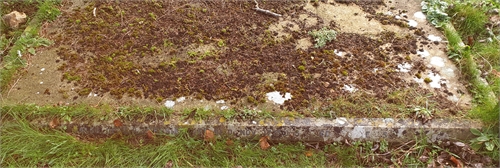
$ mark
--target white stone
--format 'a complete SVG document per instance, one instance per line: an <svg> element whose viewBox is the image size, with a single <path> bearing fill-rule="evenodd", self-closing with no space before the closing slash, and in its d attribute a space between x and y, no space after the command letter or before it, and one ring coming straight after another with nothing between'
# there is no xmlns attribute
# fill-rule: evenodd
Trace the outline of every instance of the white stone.
<svg viewBox="0 0 500 168"><path fill-rule="evenodd" d="M430 55L430 53L426 50L421 51L417 50L417 55L419 55L424 58Z"/></svg>
<svg viewBox="0 0 500 168"><path fill-rule="evenodd" d="M351 85L345 85L344 84L343 89L351 93L357 91L358 89Z"/></svg>
<svg viewBox="0 0 500 168"><path fill-rule="evenodd" d="M415 12L413 16L418 19L425 20L426 19L426 15L420 11L416 12Z"/></svg>
<svg viewBox="0 0 500 168"><path fill-rule="evenodd" d="M175 101L167 100L164 104L167 108L171 108L175 105Z"/></svg>
<svg viewBox="0 0 500 168"><path fill-rule="evenodd" d="M225 110L229 108L228 106L223 106L219 109L224 110Z"/></svg>
<svg viewBox="0 0 500 168"><path fill-rule="evenodd" d="M41 68L40 72L41 71L45 71L45 68Z"/></svg>
<svg viewBox="0 0 500 168"><path fill-rule="evenodd" d="M408 25L411 27L417 27L418 23L414 20L408 20Z"/></svg>
<svg viewBox="0 0 500 168"><path fill-rule="evenodd" d="M336 49L335 48L334 53L338 56L342 57L346 54L343 52L339 51Z"/></svg>
<svg viewBox="0 0 500 168"><path fill-rule="evenodd" d="M450 68L445 68L447 69L442 70L441 74L447 77L447 78L451 78L455 77L454 69Z"/></svg>
<svg viewBox="0 0 500 168"><path fill-rule="evenodd" d="M432 57L430 60L430 64L436 67L444 67L445 63L444 64L444 59L440 57L436 56Z"/></svg>
<svg viewBox="0 0 500 168"><path fill-rule="evenodd" d="M431 88L441 88L441 76L438 74L437 74L430 72L428 76L428 78L432 80L429 84Z"/></svg>
<svg viewBox="0 0 500 168"><path fill-rule="evenodd" d="M186 100L186 98L184 97L180 97L175 100L178 102L182 102Z"/></svg>
<svg viewBox="0 0 500 168"><path fill-rule="evenodd" d="M292 97L290 93L285 93L284 97L279 93L281 92L275 91L273 92L266 93L266 95L267 99L272 101L276 104L283 105L286 100L290 100Z"/></svg>
<svg viewBox="0 0 500 168"><path fill-rule="evenodd" d="M40 82L40 84L43 84L43 82Z"/></svg>
<svg viewBox="0 0 500 168"><path fill-rule="evenodd" d="M427 38L432 41L434 42L435 41L439 42L442 41L442 38L438 36L432 35L432 34L427 37Z"/></svg>
<svg viewBox="0 0 500 168"><path fill-rule="evenodd" d="M453 95L452 96L448 96L448 100L452 101L453 102L458 102L459 100L459 98L457 96Z"/></svg>
<svg viewBox="0 0 500 168"><path fill-rule="evenodd" d="M339 117L341 118L336 118L336 122L342 125L346 123L347 121L347 119L343 117Z"/></svg>
<svg viewBox="0 0 500 168"><path fill-rule="evenodd" d="M411 70L412 66L411 64L404 62L406 63L400 64L397 65L398 69L397 71L402 72L409 72Z"/></svg>
<svg viewBox="0 0 500 168"><path fill-rule="evenodd" d="M423 83L424 81L424 79L415 77L413 78L415 82L419 83Z"/></svg>
<svg viewBox="0 0 500 168"><path fill-rule="evenodd" d="M223 100L219 100L215 102L218 104L224 104L226 102Z"/></svg>

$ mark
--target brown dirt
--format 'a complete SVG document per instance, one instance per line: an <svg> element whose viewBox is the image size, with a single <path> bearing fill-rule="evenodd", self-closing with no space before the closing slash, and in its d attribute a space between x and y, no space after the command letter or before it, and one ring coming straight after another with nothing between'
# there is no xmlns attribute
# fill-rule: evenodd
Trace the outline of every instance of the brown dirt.
<svg viewBox="0 0 500 168"><path fill-rule="evenodd" d="M146 105L160 105L165 101L187 96L191 102L225 100L234 108L261 107L266 104L272 109L278 109L267 102L265 93L275 91L292 93L293 98L281 106L282 110L298 111L302 113L329 106L338 99L345 99L351 103L365 103L358 98L352 99L353 94L342 89L345 85L355 86L363 100L369 100L373 103L386 103L406 106L411 109L413 105L426 106L429 100L439 112L441 117L454 115L463 108L446 99L446 94L423 88L407 77L426 72L426 62L414 55L422 39L416 29L411 30L403 23L373 11L384 8L383 4L346 4L333 3L305 4L297 2L272 1L259 3L260 8L283 14L280 19L254 11L254 1L219 2L215 1L140 1L113 2L99 1L78 6L69 3L62 7L63 15L41 31L41 35L55 41L55 45L41 50L29 61L31 65L13 86L5 100L12 102L33 102L39 104L54 104L58 102L95 104L108 103L119 105L141 104ZM309 46L314 43L308 32L325 26L338 31L337 39L320 48ZM395 93L409 90L427 101L396 99L391 96ZM409 75L396 71L398 63L411 62L414 66ZM349 111L352 115L360 117L385 117L378 113L367 115L362 111ZM344 10L337 14L328 9L352 9L351 13ZM336 56L335 50L346 52L345 56ZM92 16L95 7L97 16ZM45 68L44 72L40 73L40 68ZM332 19L331 15L340 16Z"/></svg>

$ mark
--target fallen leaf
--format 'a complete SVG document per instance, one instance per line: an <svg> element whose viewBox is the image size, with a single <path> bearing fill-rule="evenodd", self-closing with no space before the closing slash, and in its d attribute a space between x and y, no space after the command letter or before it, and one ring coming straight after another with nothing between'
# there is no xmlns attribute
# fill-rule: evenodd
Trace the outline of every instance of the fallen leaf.
<svg viewBox="0 0 500 168"><path fill-rule="evenodd" d="M154 133L150 130L149 129L146 133L147 138L150 139L154 139L155 137L154 138Z"/></svg>
<svg viewBox="0 0 500 168"><path fill-rule="evenodd" d="M226 141L226 145L231 146L235 143L230 139L227 139Z"/></svg>
<svg viewBox="0 0 500 168"><path fill-rule="evenodd" d="M268 141L268 136L264 136L260 138L260 141L259 139L261 149L266 150L270 148L270 144L266 141Z"/></svg>
<svg viewBox="0 0 500 168"><path fill-rule="evenodd" d="M172 168L173 166L173 164L171 160L170 160L165 164L164 168Z"/></svg>
<svg viewBox="0 0 500 168"><path fill-rule="evenodd" d="M58 118L54 118L49 124L50 127L54 129L55 128L60 125L59 119Z"/></svg>
<svg viewBox="0 0 500 168"><path fill-rule="evenodd" d="M113 122L115 127L119 127L123 126L123 123L119 120L121 119L115 119Z"/></svg>
<svg viewBox="0 0 500 168"><path fill-rule="evenodd" d="M453 156L451 156L450 159L457 167L458 168L462 168L463 166L460 160L457 159Z"/></svg>
<svg viewBox="0 0 500 168"><path fill-rule="evenodd" d="M314 153L310 150L309 150L305 152L305 154L307 157L311 157L313 154Z"/></svg>
<svg viewBox="0 0 500 168"><path fill-rule="evenodd" d="M423 155L419 157L419 160L424 163L426 163L428 161L429 157L424 155Z"/></svg>
<svg viewBox="0 0 500 168"><path fill-rule="evenodd" d="M500 77L500 72L499 72L494 69L490 72L493 74L498 77Z"/></svg>
<svg viewBox="0 0 500 168"><path fill-rule="evenodd" d="M211 141L211 142L215 140L215 136L213 131L207 129L205 132L204 136L204 140L207 141Z"/></svg>

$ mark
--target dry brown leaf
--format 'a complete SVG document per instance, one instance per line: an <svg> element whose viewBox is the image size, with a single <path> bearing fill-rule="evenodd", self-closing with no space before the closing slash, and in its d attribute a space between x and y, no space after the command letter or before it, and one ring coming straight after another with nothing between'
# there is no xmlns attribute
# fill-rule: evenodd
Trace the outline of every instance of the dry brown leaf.
<svg viewBox="0 0 500 168"><path fill-rule="evenodd" d="M154 133L150 130L149 129L146 133L147 138L150 139L154 139L155 138Z"/></svg>
<svg viewBox="0 0 500 168"><path fill-rule="evenodd" d="M500 77L500 72L499 72L494 69L490 72L493 74L498 77Z"/></svg>
<svg viewBox="0 0 500 168"><path fill-rule="evenodd" d="M305 152L305 154L308 158L309 157L313 156L313 151L309 150Z"/></svg>
<svg viewBox="0 0 500 168"><path fill-rule="evenodd" d="M59 119L58 118L54 118L49 124L49 126L53 129L60 125Z"/></svg>
<svg viewBox="0 0 500 168"><path fill-rule="evenodd" d="M458 168L462 168L463 166L460 160L457 159L453 156L451 156L450 159L456 166Z"/></svg>
<svg viewBox="0 0 500 168"><path fill-rule="evenodd" d="M207 141L213 141L215 140L215 136L213 131L207 129L205 132L204 136L204 140Z"/></svg>
<svg viewBox="0 0 500 168"><path fill-rule="evenodd" d="M165 164L164 168L172 168L173 166L173 164L171 160L170 160Z"/></svg>
<svg viewBox="0 0 500 168"><path fill-rule="evenodd" d="M117 119L113 121L115 127L119 127L123 126L123 123L119 120L121 119Z"/></svg>
<svg viewBox="0 0 500 168"><path fill-rule="evenodd" d="M235 143L230 139L227 139L226 141L226 145L231 146Z"/></svg>
<svg viewBox="0 0 500 168"><path fill-rule="evenodd" d="M268 142L268 136L264 136L260 138L260 141L259 139L261 149L266 150L270 148L270 144Z"/></svg>

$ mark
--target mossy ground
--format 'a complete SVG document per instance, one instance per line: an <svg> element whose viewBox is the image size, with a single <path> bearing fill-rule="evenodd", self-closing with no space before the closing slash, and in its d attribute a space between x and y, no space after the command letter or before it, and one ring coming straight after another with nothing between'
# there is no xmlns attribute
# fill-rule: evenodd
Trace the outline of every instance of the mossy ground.
<svg viewBox="0 0 500 168"><path fill-rule="evenodd" d="M42 87L37 83L27 86L9 88L15 93L37 93L41 96L28 96L23 94L11 100L16 102L39 97L47 104L84 102L96 95L98 101L91 103L107 103L106 99L148 100L150 104L161 106L165 100L175 100L182 97L190 97L196 100L224 100L233 109L258 108L274 112L285 111L294 111L304 116L328 116L332 109L345 109L349 112L337 111L340 115L356 117L387 117L391 116L412 117L414 107L426 107L436 111L436 117L462 116L465 108L447 100L444 95L431 90L422 88L397 71L397 65L408 61L415 65L409 76L422 74L427 69L421 59L413 59L418 48L417 41L424 33L419 29L412 29L403 21L374 11L383 4L359 4L366 13L352 14L358 16L362 14L382 25L400 27L398 32L384 31L369 35L343 31L335 21L326 22L320 17L308 14L308 18L318 20L318 24L310 25L298 19L284 22L277 18L253 11L254 3L249 1L227 2L168 2L164 1L112 2L97 1L75 6L70 2L64 2L61 8L62 15L52 23L44 25L40 35L54 41L54 45L43 50L39 60L34 60L39 68L49 65L53 73ZM308 32L321 29L323 27L338 31L336 39L320 48L297 49L298 40L311 38ZM260 4L261 8L271 9L293 19L298 17L295 13L305 13L303 3L274 1ZM271 91L288 92L294 97L281 106L263 105L268 101L264 94ZM416 99L404 100L392 93L400 92L411 93ZM26 72L34 77L30 81L43 81L36 69ZM359 90L355 94L345 91L344 86L354 86ZM340 101L349 104L366 104L366 106L337 105ZM334 50L346 52L345 56L339 57ZM267 80L266 74L276 74ZM131 105L118 102L116 106Z"/></svg>

